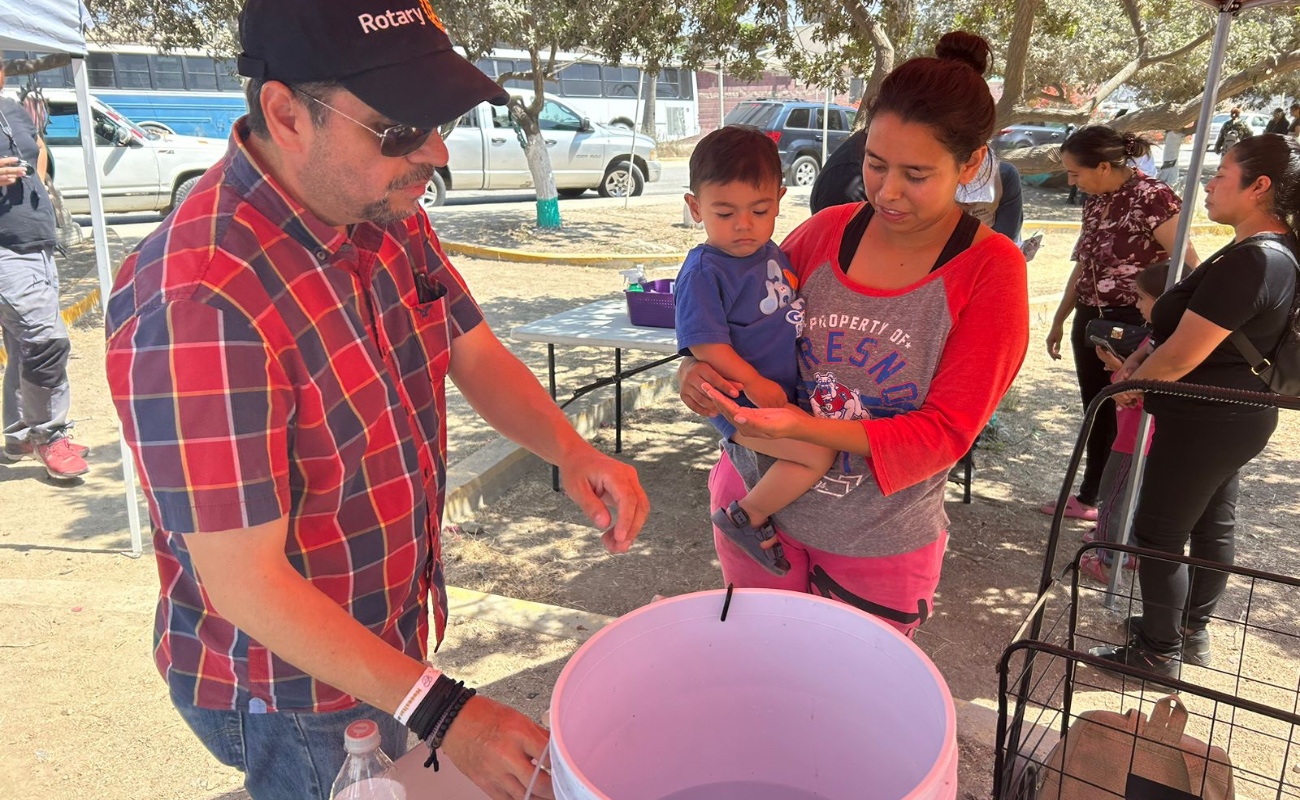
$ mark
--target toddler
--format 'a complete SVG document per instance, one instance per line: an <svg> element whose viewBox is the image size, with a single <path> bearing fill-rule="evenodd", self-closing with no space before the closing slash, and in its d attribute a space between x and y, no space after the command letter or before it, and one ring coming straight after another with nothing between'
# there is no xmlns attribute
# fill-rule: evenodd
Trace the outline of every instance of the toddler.
<svg viewBox="0 0 1300 800"><path fill-rule="evenodd" d="M707 240L689 253L676 280L676 329L680 351L708 364L743 392L739 404L763 408L783 407L792 401L798 376L795 341L802 329L801 302L795 297L796 280L784 254L771 239L783 194L781 161L774 141L755 128L727 126L701 139L690 160L690 192L684 197L694 220L703 223ZM776 535L769 518L820 481L836 456L832 449L788 439L758 439L739 434L727 420L719 415L711 421L728 441L778 459L744 497L711 515L718 529L771 573L782 576L790 569L779 545L762 546Z"/></svg>

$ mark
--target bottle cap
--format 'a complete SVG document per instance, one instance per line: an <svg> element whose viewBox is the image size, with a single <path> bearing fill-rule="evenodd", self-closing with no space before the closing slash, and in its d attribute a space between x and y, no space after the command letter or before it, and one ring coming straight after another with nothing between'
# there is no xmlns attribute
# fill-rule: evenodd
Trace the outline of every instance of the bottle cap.
<svg viewBox="0 0 1300 800"><path fill-rule="evenodd" d="M345 730L345 750L351 754L363 754L376 749L380 746L381 738L378 724L372 720L364 719L351 723Z"/></svg>

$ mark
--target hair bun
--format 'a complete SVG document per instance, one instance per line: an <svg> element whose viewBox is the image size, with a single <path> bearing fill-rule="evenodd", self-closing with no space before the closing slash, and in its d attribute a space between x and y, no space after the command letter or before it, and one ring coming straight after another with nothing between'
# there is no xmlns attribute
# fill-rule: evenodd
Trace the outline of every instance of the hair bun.
<svg viewBox="0 0 1300 800"><path fill-rule="evenodd" d="M942 36L935 47L935 55L942 60L959 61L969 66L979 74L984 75L988 68L991 56L991 49L988 43L980 36L963 31L952 31Z"/></svg>

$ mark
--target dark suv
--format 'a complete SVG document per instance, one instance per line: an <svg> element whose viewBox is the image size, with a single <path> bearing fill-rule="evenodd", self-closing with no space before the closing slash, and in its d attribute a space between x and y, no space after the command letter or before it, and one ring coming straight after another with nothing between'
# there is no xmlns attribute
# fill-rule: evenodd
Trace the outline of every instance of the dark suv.
<svg viewBox="0 0 1300 800"><path fill-rule="evenodd" d="M833 153L850 133L856 109L837 105L830 105L828 116L823 124L823 103L779 100L755 100L741 102L725 117L724 124L746 125L759 128L777 143L787 184L791 186L812 186L822 166L823 137L825 134L827 154Z"/></svg>

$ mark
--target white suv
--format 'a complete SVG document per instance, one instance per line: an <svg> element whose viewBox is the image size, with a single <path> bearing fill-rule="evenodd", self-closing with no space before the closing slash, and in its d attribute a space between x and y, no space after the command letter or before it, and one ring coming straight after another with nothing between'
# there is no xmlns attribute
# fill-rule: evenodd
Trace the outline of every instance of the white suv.
<svg viewBox="0 0 1300 800"><path fill-rule="evenodd" d="M567 105L547 95L539 120L560 197L576 197L594 188L603 196L640 195L646 182L659 181L661 170L655 139L623 128L594 124ZM444 136L449 153L449 165L434 175L421 202L427 208L443 204L447 189L525 189L533 186L525 153L505 107L482 103L461 117L454 128ZM516 88L510 92L530 102L534 93Z"/></svg>
<svg viewBox="0 0 1300 800"><path fill-rule="evenodd" d="M102 196L105 210L112 213L152 211L168 212L188 194L201 174L225 155L227 143L223 140L165 134L143 130L111 107L92 97L91 102ZM62 195L67 210L74 214L90 214L84 158L74 92L49 89L43 92L48 101L50 118L45 137L52 158L54 183Z"/></svg>

